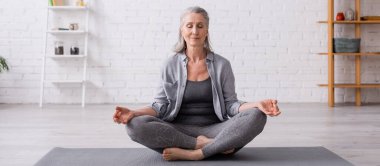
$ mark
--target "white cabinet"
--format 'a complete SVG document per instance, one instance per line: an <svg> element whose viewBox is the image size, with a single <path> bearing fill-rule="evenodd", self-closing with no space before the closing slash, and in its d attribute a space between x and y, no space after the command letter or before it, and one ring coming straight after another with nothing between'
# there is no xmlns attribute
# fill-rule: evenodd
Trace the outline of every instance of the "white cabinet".
<svg viewBox="0 0 380 166"><path fill-rule="evenodd" d="M90 4L88 0L86 6L47 6L46 23L46 30L44 34L44 39L43 60L41 75L41 85L39 106L42 107L45 99L50 94L45 92L46 86L49 84L55 85L62 84L79 84L81 88L77 90L81 92L81 104L83 108L85 105L85 97L87 78L86 80L87 72L88 46L89 30L88 24L89 25ZM46 69L55 67L47 64L47 61L57 61L57 67L65 68L65 65L59 66L60 61L75 61L76 67L81 69L79 76L74 79L70 75L79 73L66 73L64 74L56 73L58 80L47 77L48 73ZM54 44L58 41L63 43L61 52L57 52ZM78 18L80 19L80 23L76 22ZM72 42L78 40L81 42ZM69 65L66 67L73 67ZM60 89L60 86L56 87Z"/></svg>

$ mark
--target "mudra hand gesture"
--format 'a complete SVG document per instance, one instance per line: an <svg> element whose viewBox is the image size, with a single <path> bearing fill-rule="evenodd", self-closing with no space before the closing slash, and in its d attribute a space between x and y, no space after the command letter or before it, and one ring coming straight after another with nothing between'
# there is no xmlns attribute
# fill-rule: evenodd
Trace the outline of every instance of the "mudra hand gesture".
<svg viewBox="0 0 380 166"><path fill-rule="evenodd" d="M127 124L129 121L135 117L135 113L129 109L125 107L121 107L117 106L115 109L115 114L114 112L113 118L114 122L118 123Z"/></svg>
<svg viewBox="0 0 380 166"><path fill-rule="evenodd" d="M266 99L266 100L261 101L257 103L257 107L264 113L269 116L277 116L281 114L280 110L279 109L277 104L277 100L270 99Z"/></svg>

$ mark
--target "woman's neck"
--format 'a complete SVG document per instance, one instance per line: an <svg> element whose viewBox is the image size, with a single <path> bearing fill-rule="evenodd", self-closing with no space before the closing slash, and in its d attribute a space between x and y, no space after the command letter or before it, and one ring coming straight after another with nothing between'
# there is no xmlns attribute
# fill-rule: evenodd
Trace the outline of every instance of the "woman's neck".
<svg viewBox="0 0 380 166"><path fill-rule="evenodd" d="M189 46L186 50L186 55L189 59L189 61L194 62L196 63L205 59L207 55L206 56L206 51L202 48L196 47L198 48L190 47L189 49Z"/></svg>

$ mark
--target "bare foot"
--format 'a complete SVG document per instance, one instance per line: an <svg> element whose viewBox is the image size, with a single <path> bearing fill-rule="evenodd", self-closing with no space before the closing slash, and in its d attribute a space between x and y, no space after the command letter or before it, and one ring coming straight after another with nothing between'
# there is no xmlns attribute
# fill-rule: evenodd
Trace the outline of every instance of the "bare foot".
<svg viewBox="0 0 380 166"><path fill-rule="evenodd" d="M164 159L168 161L179 160L202 160L204 157L203 153L201 149L193 150L188 150L177 148L165 148L162 155Z"/></svg>
<svg viewBox="0 0 380 166"><path fill-rule="evenodd" d="M196 149L200 149L202 148L206 145L212 141L214 140L206 137L206 136L201 135L196 138L197 140L195 148L196 151Z"/></svg>
<svg viewBox="0 0 380 166"><path fill-rule="evenodd" d="M212 139L202 135L201 135L197 137L197 140L195 150L200 149L201 149L206 145L214 140L215 139ZM228 150L224 152L221 153L223 154L228 154L233 153L235 149L232 149Z"/></svg>

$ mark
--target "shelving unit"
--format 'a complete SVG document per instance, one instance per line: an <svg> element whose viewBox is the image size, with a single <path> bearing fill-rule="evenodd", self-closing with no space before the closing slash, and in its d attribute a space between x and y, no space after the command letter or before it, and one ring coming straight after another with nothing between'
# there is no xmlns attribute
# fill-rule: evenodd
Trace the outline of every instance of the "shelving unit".
<svg viewBox="0 0 380 166"><path fill-rule="evenodd" d="M335 97L334 99L335 92L335 88L353 88L356 90L355 95L355 104L360 107L361 103L361 88L380 88L380 84L365 84L361 83L361 56L380 56L380 52L364 52L360 51L359 53L333 53L334 24L351 24L355 25L355 38L361 38L361 28L362 24L380 24L380 20L370 20L366 21L360 20L361 14L361 0L352 0L355 1L355 20L351 21L335 21L334 4L334 0L328 0L328 21L320 21L317 23L326 23L328 26L328 53L319 53L319 55L328 55L328 84L319 84L319 86L324 87L328 87L328 105L333 107L335 103ZM334 76L335 73L334 68L334 60L335 62L334 56L355 56L355 83L349 84L336 84Z"/></svg>
<svg viewBox="0 0 380 166"><path fill-rule="evenodd" d="M47 6L46 31L44 35L44 42L43 59L41 79L41 85L39 106L41 107L43 106L45 94L44 93L46 83L59 84L80 84L81 86L82 95L81 106L84 107L85 105L85 97L87 78L86 79L87 73L87 63L88 53L89 21L90 5L88 0L86 6ZM48 58L57 61L66 60L70 61L71 60L78 60L78 59L83 61L82 66L83 72L81 80L71 80L67 79L63 80L46 80L46 61ZM78 55L69 55L71 54L58 55L48 52L48 40L51 35L58 38L63 37L78 37L78 34L82 38L83 36L84 44L82 54ZM85 29L73 30L52 30L52 27L49 26L50 21L55 21L50 18L51 14L55 12L71 12L69 13L78 12L85 12L85 18L84 22Z"/></svg>
<svg viewBox="0 0 380 166"><path fill-rule="evenodd" d="M356 21L333 21L334 24L379 24L380 22L380 21L375 20L371 20L365 21L358 20ZM320 21L317 23L328 23L328 21Z"/></svg>
<svg viewBox="0 0 380 166"><path fill-rule="evenodd" d="M50 58L61 59L74 58L85 58L85 55L49 55L45 57Z"/></svg>
<svg viewBox="0 0 380 166"><path fill-rule="evenodd" d="M77 30L73 31L69 30L65 31L67 30L51 30L46 32L53 35L78 35L85 34L88 32L81 30Z"/></svg>
<svg viewBox="0 0 380 166"><path fill-rule="evenodd" d="M49 11L50 10L54 10L52 11L57 10L86 10L88 9L87 6L82 6L84 7L80 6L48 6Z"/></svg>
<svg viewBox="0 0 380 166"><path fill-rule="evenodd" d="M79 84L77 83L81 84L85 82L82 80L53 80L49 82L57 84L61 83L66 84L64 83L75 84Z"/></svg>

